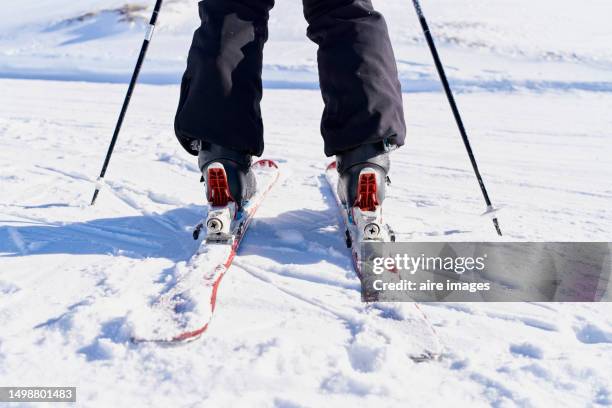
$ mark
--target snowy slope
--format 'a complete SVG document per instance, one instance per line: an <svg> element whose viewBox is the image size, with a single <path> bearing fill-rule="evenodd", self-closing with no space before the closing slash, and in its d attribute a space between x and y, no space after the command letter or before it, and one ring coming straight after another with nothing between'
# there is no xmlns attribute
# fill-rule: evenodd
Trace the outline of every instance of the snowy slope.
<svg viewBox="0 0 612 408"><path fill-rule="evenodd" d="M432 29L447 61L450 77L459 88L511 89L524 87L539 89L559 88L612 90L612 52L608 45L612 40L608 17L612 12L612 4L606 0L592 0L581 2L542 0L535 2L527 0L438 0L422 2ZM72 1L62 0L32 1L11 2L4 10L0 25L0 75L6 77L76 79L103 81L127 81L143 37L153 1L104 0ZM305 38L306 27L299 0L280 0L271 12L269 41L266 47L264 71L267 87L317 87L316 47ZM176 83L180 79L193 30L199 25L196 0L166 1L142 77L144 81L154 83ZM415 14L408 0L377 0L374 4L387 18L405 91L437 90L438 86Z"/></svg>
<svg viewBox="0 0 612 408"><path fill-rule="evenodd" d="M3 7L0 23L0 76L28 80L0 79L0 385L78 385L78 406L337 407L440 406L569 407L612 405L612 306L608 304L422 304L445 344L445 359L435 364L414 364L404 352L411 333L404 332L411 309L404 305L365 306L359 302L358 281L353 273L332 197L321 175L329 159L323 158L319 127L322 104L316 85L315 47L305 39L299 0L279 0L271 16L271 36L265 59L266 90L262 107L266 126L266 156L280 162L284 177L264 204L220 290L216 314L209 332L198 342L175 348L129 344L132 317L144 311L177 265L188 260L198 244L190 238L190 228L205 214L197 164L174 140L172 124L189 38L198 23L195 0L167 1L142 76L147 85L138 85L97 206L88 206L126 85L44 81L31 78L122 82L130 75L152 3L108 0L25 0ZM612 228L612 118L610 1L559 2L550 0L431 0L422 2L456 90L465 91L456 95L492 198L504 208L499 218L506 239L524 241L609 241ZM407 146L394 154L386 216L404 240L497 240L490 221L479 216L484 206L462 144L435 75L409 1L381 0L374 2L387 16L402 78L408 130Z"/></svg>
<svg viewBox="0 0 612 408"><path fill-rule="evenodd" d="M320 175L325 165L318 129L321 102L317 91L268 90L263 106L267 125L267 156L280 161L285 177L265 203L220 291L217 312L209 333L199 341L179 348L131 345L128 340L130 315L146 307L177 263L184 262L197 247L188 230L203 215L202 192L194 159L182 151L172 136L172 114L177 96L177 87L143 85L139 88L108 175L110 187L103 192L95 209L87 206L124 86L95 84L2 80L0 102L0 159L2 194L0 202L0 383L79 385L79 406L258 406L268 407L359 406L441 406L447 401L478 406L581 406L611 405L612 325L610 304L432 304L423 306L446 344L446 357L441 363L414 365L402 351L411 334L403 332L402 320L410 317L404 305L366 308L359 302L358 282L351 269L331 195ZM609 118L604 116L612 96L604 93L573 92L549 94L517 93L473 93L460 96L493 198L507 208L500 219L508 240L605 240L610 236L611 214ZM477 216L482 210L481 199L441 93L406 96L410 141L408 147L395 153L392 177L395 187L388 201L387 215L405 239L495 240L490 222Z"/></svg>

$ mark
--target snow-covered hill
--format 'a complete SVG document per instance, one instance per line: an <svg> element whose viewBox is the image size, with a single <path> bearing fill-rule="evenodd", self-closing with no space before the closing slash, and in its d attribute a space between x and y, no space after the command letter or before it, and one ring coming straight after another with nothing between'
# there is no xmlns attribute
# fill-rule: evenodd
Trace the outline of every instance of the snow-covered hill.
<svg viewBox="0 0 612 408"><path fill-rule="evenodd" d="M293 407L398 406L595 407L612 405L612 307L608 304L422 304L445 345L445 359L431 364L414 364L404 352L411 335L404 330L411 311L406 305L386 304L363 306L330 192L321 175L326 163L319 134L321 98L316 88L315 49L304 37L305 25L298 0L279 0L271 15L271 38L267 47L263 112L266 125L266 156L279 161L283 178L262 207L221 287L212 327L201 340L176 349L129 343L132 317L143 312L177 266L186 261L197 247L189 230L205 214L197 164L174 140L172 123L178 97L178 81L193 28L197 26L196 1L167 1L143 74L144 84L138 85L107 176L108 185L94 208L87 205L125 92L125 84L60 82L31 79L123 81L130 76L151 4L110 0L22 0L3 7L0 23L0 77L30 78L0 80L0 385L78 386L78 407ZM612 118L612 81L608 1L561 2L549 0L423 0L455 87L461 91L457 98L493 201L504 208L499 217L507 240L527 241L609 241L612 228ZM478 216L485 208L445 98L439 87L409 1L379 0L375 5L387 14L405 90L404 100L408 127L408 145L393 154L392 189L386 204L386 217L404 240L497 240L489 220Z"/></svg>
<svg viewBox="0 0 612 408"><path fill-rule="evenodd" d="M456 86L461 88L510 89L524 87L539 89L558 88L612 90L612 33L609 29L609 16L612 12L612 4L605 0L592 0L581 2L542 0L535 2L527 0L438 0L424 2L423 6L431 21L431 26L448 65L449 73ZM153 2L121 0L91 0L78 2L62 0L30 1L13 2L4 9L0 24L0 75L21 78L46 78L106 81L124 81L128 79L140 46ZM299 0L280 0L271 12L270 39L266 47L264 72L267 87L317 87L315 48L305 37L306 25ZM199 25L196 0L166 1L142 78L147 83L176 83L180 79L193 30ZM438 83L415 15L409 0L377 0L374 4L387 18L405 91L438 90Z"/></svg>

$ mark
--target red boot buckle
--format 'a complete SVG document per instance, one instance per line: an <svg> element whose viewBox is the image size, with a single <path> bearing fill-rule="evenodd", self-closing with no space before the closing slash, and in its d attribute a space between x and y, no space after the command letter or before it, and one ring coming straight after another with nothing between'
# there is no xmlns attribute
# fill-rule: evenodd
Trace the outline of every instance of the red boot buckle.
<svg viewBox="0 0 612 408"><path fill-rule="evenodd" d="M226 206L230 201L234 201L230 192L226 174L224 168L209 168L208 171L207 185L208 193L208 199L213 206Z"/></svg>
<svg viewBox="0 0 612 408"><path fill-rule="evenodd" d="M354 205L355 207L359 207L362 211L375 211L379 204L377 196L377 188L376 173L366 173L364 174L360 174L359 178L357 199Z"/></svg>

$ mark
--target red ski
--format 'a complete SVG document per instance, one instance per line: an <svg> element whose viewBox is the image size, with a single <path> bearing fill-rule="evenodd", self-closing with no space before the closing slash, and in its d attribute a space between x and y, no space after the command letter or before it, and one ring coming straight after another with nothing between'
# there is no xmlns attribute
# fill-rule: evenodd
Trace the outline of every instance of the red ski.
<svg viewBox="0 0 612 408"><path fill-rule="evenodd" d="M132 341L138 342L180 343L195 340L208 329L215 309L217 293L221 280L231 265L241 242L257 210L279 177L278 165L270 160L261 160L251 165L256 177L258 189L255 195L237 211L221 198L213 200L206 224L199 224L194 233L194 238L198 238L200 230L206 228L209 233L189 262L176 264L175 280L171 288L161 294L150 309L141 312L139 316L133 316L137 326L133 326ZM217 197L222 196L228 190L224 180L224 175L220 175L207 188L212 189ZM219 171L211 168L210 172Z"/></svg>

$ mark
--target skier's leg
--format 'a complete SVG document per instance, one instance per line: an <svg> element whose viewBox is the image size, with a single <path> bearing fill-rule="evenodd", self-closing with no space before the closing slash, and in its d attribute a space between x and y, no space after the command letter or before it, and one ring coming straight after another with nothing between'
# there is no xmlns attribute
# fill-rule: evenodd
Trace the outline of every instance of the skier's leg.
<svg viewBox="0 0 612 408"><path fill-rule="evenodd" d="M199 11L202 24L195 32L189 54L187 68L182 80L180 100L175 120L175 132L182 146L194 155L211 144L253 155L260 155L263 151L263 128L259 103L262 95L261 79L263 46L267 38L267 26L268 14L275 0L206 0L199 3Z"/></svg>
<svg viewBox="0 0 612 408"><path fill-rule="evenodd" d="M370 0L304 0L304 14L309 24L308 37L319 45L318 56L320 84L325 106L321 126L321 130L325 143L325 152L328 156L336 155L338 171L340 175L338 189L340 198L346 205L367 208L380 205L384 199L385 184L390 165L388 154L390 147L403 145L405 137L405 127L400 85L394 56L384 19L381 14L374 10Z"/></svg>
<svg viewBox="0 0 612 408"><path fill-rule="evenodd" d="M404 142L405 128L400 85L394 56L385 22L381 14L374 10L370 0L304 0L304 15L309 23L308 37L318 44L318 58L320 85L325 105L321 126L321 130L325 143L325 153L330 156L345 152L367 144L385 142L389 145L401 146Z"/></svg>

